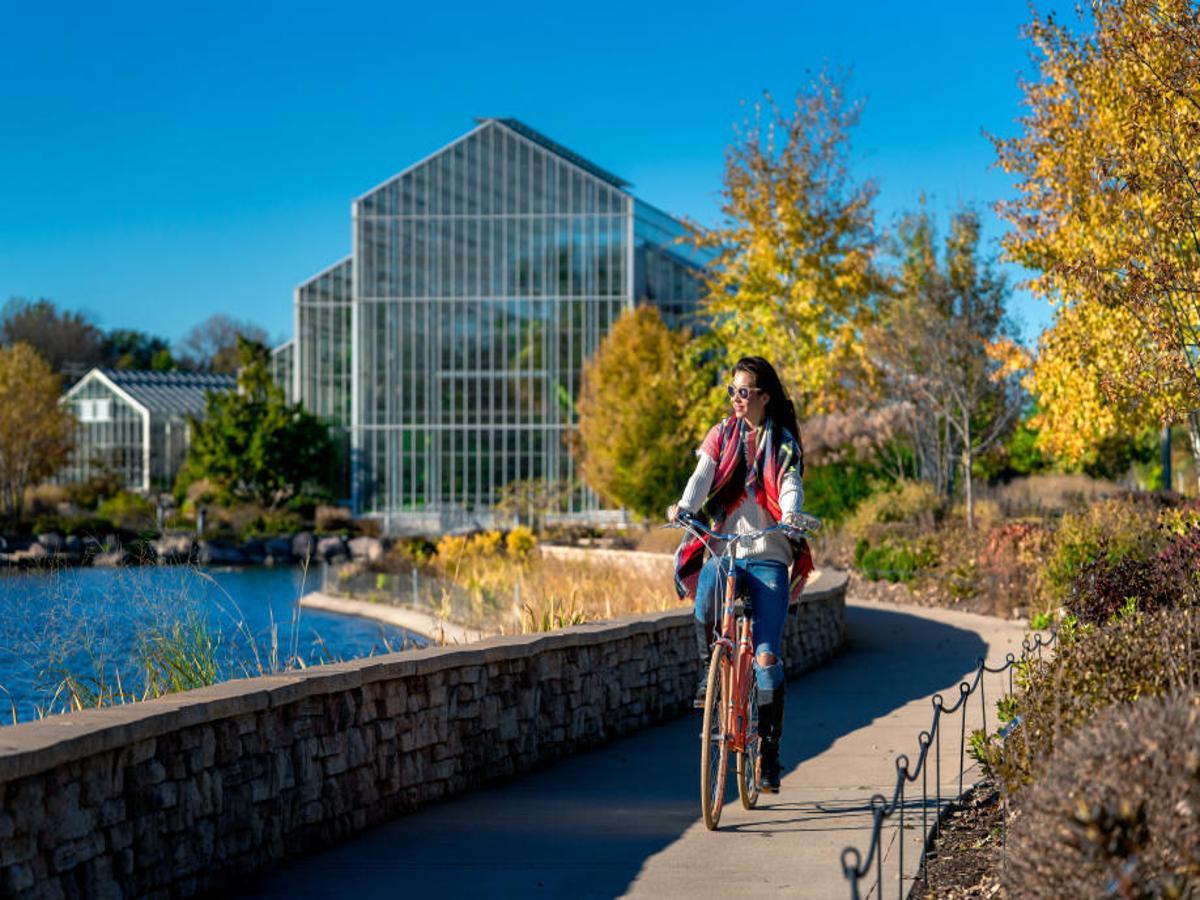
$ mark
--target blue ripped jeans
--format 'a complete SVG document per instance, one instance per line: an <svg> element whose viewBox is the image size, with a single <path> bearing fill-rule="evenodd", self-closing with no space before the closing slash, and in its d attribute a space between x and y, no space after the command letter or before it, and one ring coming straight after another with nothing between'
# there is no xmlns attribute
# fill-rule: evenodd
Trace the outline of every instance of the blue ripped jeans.
<svg viewBox="0 0 1200 900"><path fill-rule="evenodd" d="M735 562L737 582L749 595L752 606L751 625L755 656L755 669L761 706L772 702L777 691L781 692L785 682L781 648L782 635L789 603L789 569L781 562L771 560L739 559ZM711 558L705 562L698 578L695 603L695 616L701 623L714 623L714 607L723 600L729 563L727 559ZM774 655L776 662L769 666L761 666L756 657L763 652Z"/></svg>

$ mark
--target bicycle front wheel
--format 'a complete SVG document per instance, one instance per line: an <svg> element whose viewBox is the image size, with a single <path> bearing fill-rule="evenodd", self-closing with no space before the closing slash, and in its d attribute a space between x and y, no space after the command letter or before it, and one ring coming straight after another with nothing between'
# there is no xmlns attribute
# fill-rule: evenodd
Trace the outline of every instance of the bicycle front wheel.
<svg viewBox="0 0 1200 900"><path fill-rule="evenodd" d="M751 672L747 704L747 717L744 749L738 753L737 766L737 783L740 800L745 809L753 809L759 799L760 791L758 715L757 684Z"/></svg>
<svg viewBox="0 0 1200 900"><path fill-rule="evenodd" d="M726 786L729 744L728 739L726 710L730 685L730 665L724 648L719 644L713 649L709 670L703 720L701 759L701 806L706 827L710 830L716 830L721 814Z"/></svg>

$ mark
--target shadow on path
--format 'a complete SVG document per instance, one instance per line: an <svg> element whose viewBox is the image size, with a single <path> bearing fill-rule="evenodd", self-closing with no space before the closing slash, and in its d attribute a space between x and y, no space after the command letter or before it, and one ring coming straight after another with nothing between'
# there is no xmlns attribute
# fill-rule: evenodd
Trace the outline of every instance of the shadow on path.
<svg viewBox="0 0 1200 900"><path fill-rule="evenodd" d="M347 897L362 900L432 889L442 895L613 897L625 892L648 858L673 843L698 820L698 718L689 715L499 785L474 791L375 828L330 851L286 863L244 885L244 897ZM826 751L833 742L908 703L953 685L987 650L978 634L904 613L851 606L847 608L848 647L830 663L789 683L783 757L791 767ZM795 816L769 825L776 832L837 830L837 820L863 807L871 793L886 786L864 784L855 796L794 804ZM908 751L917 744L915 731L901 748L880 747L872 770L885 772L891 749ZM739 829L766 829L766 824L740 823ZM786 809L785 793L772 806Z"/></svg>

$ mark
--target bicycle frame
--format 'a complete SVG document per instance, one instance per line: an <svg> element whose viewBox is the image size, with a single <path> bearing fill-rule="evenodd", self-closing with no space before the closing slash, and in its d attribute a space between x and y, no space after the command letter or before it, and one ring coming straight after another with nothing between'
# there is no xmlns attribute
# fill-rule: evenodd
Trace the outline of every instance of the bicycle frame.
<svg viewBox="0 0 1200 900"><path fill-rule="evenodd" d="M730 749L739 753L745 749L748 737L750 680L754 678L754 659L751 623L752 610L749 606L749 597L745 598L740 631L736 614L736 542L731 542L730 569L726 579L721 628L716 641L723 647L728 661L733 663L728 672L730 683L724 696L728 698L726 713L726 733L729 737Z"/></svg>
<svg viewBox="0 0 1200 900"><path fill-rule="evenodd" d="M736 752L738 793L745 809L755 808L759 794L757 736L753 724L756 710L752 708L755 673L755 658L752 629L753 605L748 595L741 616L737 616L737 549L740 542L755 539L776 530L783 530L804 536L821 525L811 517L801 517L807 527L779 524L747 534L722 534L713 531L688 512L677 517L677 524L708 545L705 536L726 541L726 547L719 560L727 565L724 596L719 611L714 603L714 619L720 619L709 661L702 730L701 763L701 807L706 827L713 831L717 828L723 806L729 751Z"/></svg>

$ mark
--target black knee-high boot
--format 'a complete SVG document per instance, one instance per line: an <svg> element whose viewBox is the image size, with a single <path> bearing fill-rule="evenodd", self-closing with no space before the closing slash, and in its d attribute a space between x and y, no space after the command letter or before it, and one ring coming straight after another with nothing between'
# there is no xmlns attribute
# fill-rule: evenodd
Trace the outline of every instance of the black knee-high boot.
<svg viewBox="0 0 1200 900"><path fill-rule="evenodd" d="M759 705L759 729L761 753L760 786L763 791L774 793L778 792L780 785L780 763L779 750L783 727L783 720L786 685L782 683L779 687L770 692L769 702Z"/></svg>

